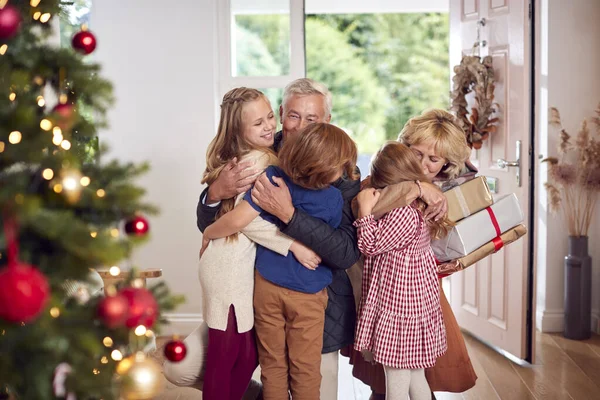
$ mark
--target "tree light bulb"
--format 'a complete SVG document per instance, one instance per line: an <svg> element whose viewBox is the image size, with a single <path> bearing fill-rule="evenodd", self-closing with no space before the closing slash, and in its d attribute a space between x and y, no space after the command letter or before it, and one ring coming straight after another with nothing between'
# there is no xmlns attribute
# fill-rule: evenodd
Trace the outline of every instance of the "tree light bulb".
<svg viewBox="0 0 600 400"><path fill-rule="evenodd" d="M0 46L0 55L4 55L6 52L8 48L8 45L4 44Z"/></svg>
<svg viewBox="0 0 600 400"><path fill-rule="evenodd" d="M43 96L38 96L36 100L39 107L43 107L46 103L45 102L45 98L44 100Z"/></svg>
<svg viewBox="0 0 600 400"><path fill-rule="evenodd" d="M34 8L38 6L41 1L42 0L31 0L30 3L31 7L35 7Z"/></svg>
<svg viewBox="0 0 600 400"><path fill-rule="evenodd" d="M80 179L80 184L85 187L86 187L91 183L91 179L89 177L85 176Z"/></svg>
<svg viewBox="0 0 600 400"><path fill-rule="evenodd" d="M9 135L8 139L11 144L17 144L21 141L22 137L22 136L21 132L17 131L12 131Z"/></svg>
<svg viewBox="0 0 600 400"><path fill-rule="evenodd" d="M135 329L134 333L138 336L143 336L146 332L146 327L144 325L140 325Z"/></svg>
<svg viewBox="0 0 600 400"><path fill-rule="evenodd" d="M116 361L119 361L123 359L122 353L118 350L113 350L113 352L111 354L111 358Z"/></svg>
<svg viewBox="0 0 600 400"><path fill-rule="evenodd" d="M109 270L110 275L115 277L118 276L121 272L120 268L117 266L112 266Z"/></svg>
<svg viewBox="0 0 600 400"><path fill-rule="evenodd" d="M12 101L14 101L16 98L16 93L12 92L11 92L9 96L9 100Z"/></svg>
<svg viewBox="0 0 600 400"><path fill-rule="evenodd" d="M45 23L49 21L51 17L51 14L49 13L43 13L40 18L40 22Z"/></svg>
<svg viewBox="0 0 600 400"><path fill-rule="evenodd" d="M45 130L46 131L50 131L52 128L52 123L47 119L43 119L40 121L40 125L41 129Z"/></svg>
<svg viewBox="0 0 600 400"><path fill-rule="evenodd" d="M69 150L71 147L71 143L67 140L63 140L60 146L65 150Z"/></svg>
<svg viewBox="0 0 600 400"><path fill-rule="evenodd" d="M63 143L63 138L62 134L54 134L53 137L52 142L57 146L61 145L62 141Z"/></svg>
<svg viewBox="0 0 600 400"><path fill-rule="evenodd" d="M103 340L103 345L106 347L111 347L113 344L113 339L107 336Z"/></svg>
<svg viewBox="0 0 600 400"><path fill-rule="evenodd" d="M33 18L35 20L39 20L42 14L42 13L38 11L34 13Z"/></svg>
<svg viewBox="0 0 600 400"><path fill-rule="evenodd" d="M63 179L63 186L65 190L76 190L78 186L78 181L73 177L67 177Z"/></svg>
<svg viewBox="0 0 600 400"><path fill-rule="evenodd" d="M43 178L47 180L51 180L53 178L54 174L53 170L49 168L47 168L43 170L42 174Z"/></svg>

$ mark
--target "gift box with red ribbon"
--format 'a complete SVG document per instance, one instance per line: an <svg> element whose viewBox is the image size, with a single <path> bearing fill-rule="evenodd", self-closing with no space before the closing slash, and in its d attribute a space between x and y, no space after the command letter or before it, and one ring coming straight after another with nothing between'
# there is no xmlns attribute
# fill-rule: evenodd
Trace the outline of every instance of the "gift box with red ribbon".
<svg viewBox="0 0 600 400"><path fill-rule="evenodd" d="M485 177L481 176L465 183L443 193L448 202L448 219L454 222L459 221L493 204L493 199Z"/></svg>
<svg viewBox="0 0 600 400"><path fill-rule="evenodd" d="M461 258L455 260L443 262L438 262L438 274L441 278L463 270L468 267L473 265L490 255L495 253L499 250L496 239L487 243L471 253ZM503 247L516 241L527 233L527 228L523 225L517 225L517 226L503 233L500 237Z"/></svg>
<svg viewBox="0 0 600 400"><path fill-rule="evenodd" d="M447 236L443 239L432 241L432 248L437 259L441 262L458 259L471 253L488 242L492 242L497 252L503 245L501 234L522 223L524 217L515 193L501 198L492 205L464 219L457 223Z"/></svg>

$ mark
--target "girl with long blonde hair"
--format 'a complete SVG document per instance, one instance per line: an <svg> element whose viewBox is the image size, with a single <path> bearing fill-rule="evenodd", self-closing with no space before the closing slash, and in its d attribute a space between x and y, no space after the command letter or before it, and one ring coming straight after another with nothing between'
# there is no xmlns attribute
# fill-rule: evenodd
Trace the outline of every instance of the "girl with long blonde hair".
<svg viewBox="0 0 600 400"><path fill-rule="evenodd" d="M207 326L202 325L185 339L188 352L186 358L178 363L165 363L164 373L167 379L180 386L191 386L202 389L205 400L241 400L258 363L254 327L253 295L254 285L254 265L257 243L267 247L278 254L285 256L291 251L300 259L318 257L311 250L280 233L276 226L258 217L250 221L240 234L236 233L227 238L212 241L208 247L203 250L199 265L199 277L202 289L203 303L203 317ZM207 153L207 164L202 183L211 184L227 164L234 160L255 162L253 167L259 174L270 165L277 165L277 158L271 149L274 139L276 124L274 113L266 96L256 89L241 87L230 90L223 98L217 135L209 145ZM244 192L236 198L224 200L217 219L221 219L243 200Z"/></svg>

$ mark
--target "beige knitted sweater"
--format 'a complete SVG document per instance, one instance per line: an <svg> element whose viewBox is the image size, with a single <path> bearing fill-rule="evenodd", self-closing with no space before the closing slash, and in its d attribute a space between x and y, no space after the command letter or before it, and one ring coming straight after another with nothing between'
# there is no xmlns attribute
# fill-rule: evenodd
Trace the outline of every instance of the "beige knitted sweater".
<svg viewBox="0 0 600 400"><path fill-rule="evenodd" d="M210 328L225 331L227 327L229 305L234 305L237 322L237 332L242 333L251 330L254 324L253 302L254 280L254 269L256 250L256 243L285 256L288 252L293 240L279 231L277 227L258 216L244 229L236 241L227 242L224 238L211 241L199 262L199 277L202 289L203 305L203 317ZM255 169L264 170L269 164L269 158L267 154L261 151L255 150L245 156L243 160L255 160ZM245 193L241 193L236 200L236 205L243 200Z"/></svg>

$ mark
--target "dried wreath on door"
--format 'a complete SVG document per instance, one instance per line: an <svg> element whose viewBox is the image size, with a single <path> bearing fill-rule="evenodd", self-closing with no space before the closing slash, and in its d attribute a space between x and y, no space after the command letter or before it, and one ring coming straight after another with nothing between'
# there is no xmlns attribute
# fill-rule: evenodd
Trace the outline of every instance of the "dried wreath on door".
<svg viewBox="0 0 600 400"><path fill-rule="evenodd" d="M473 148L480 149L484 140L488 138L490 134L496 132L498 119L493 117L497 105L494 101L494 73L491 56L481 58L477 56L463 56L460 65L454 66L453 89L451 93L451 111L455 112L462 127L465 131L469 145ZM475 96L475 103L469 115L467 108L468 104L465 96L473 91Z"/></svg>

